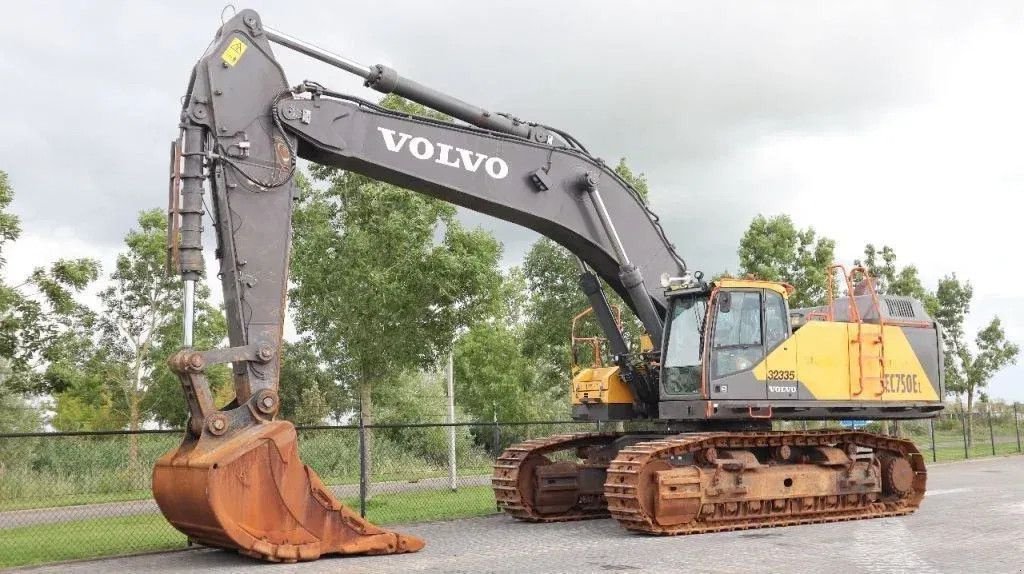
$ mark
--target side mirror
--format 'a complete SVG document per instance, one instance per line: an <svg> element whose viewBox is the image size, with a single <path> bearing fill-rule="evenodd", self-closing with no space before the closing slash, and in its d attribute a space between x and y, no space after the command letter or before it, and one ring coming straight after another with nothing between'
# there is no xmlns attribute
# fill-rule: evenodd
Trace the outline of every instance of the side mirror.
<svg viewBox="0 0 1024 574"><path fill-rule="evenodd" d="M718 293L717 299L719 311L722 313L729 313L731 309L731 293L728 291L722 291Z"/></svg>

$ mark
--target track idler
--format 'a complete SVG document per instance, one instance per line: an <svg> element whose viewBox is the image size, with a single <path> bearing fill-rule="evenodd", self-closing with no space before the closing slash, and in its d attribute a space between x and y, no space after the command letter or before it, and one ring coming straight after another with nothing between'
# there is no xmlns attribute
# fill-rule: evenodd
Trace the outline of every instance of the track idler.
<svg viewBox="0 0 1024 574"><path fill-rule="evenodd" d="M337 500L312 469L302 463L298 456L296 431L290 422L270 421L219 436L206 429L198 439L187 437L183 445L159 458L153 473L153 495L167 520L192 540L204 545L235 550L242 554L273 562L311 561L325 554L387 554L419 551L425 545L422 539L381 529L365 520ZM217 431L217 420L210 420L210 430Z"/></svg>

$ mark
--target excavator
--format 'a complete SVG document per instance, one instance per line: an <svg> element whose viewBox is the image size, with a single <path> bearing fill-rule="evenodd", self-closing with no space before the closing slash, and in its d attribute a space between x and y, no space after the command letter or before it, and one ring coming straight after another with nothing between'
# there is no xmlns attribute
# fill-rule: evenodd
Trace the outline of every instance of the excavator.
<svg viewBox="0 0 1024 574"><path fill-rule="evenodd" d="M382 529L345 507L299 457L294 425L276 417L297 159L351 171L530 228L561 245L578 258L580 285L602 334L598 343L609 360L575 368L571 383L572 416L580 421L610 421L604 428L647 428L553 436L512 445L496 460L492 482L498 507L516 519L544 522L612 517L630 531L671 535L903 515L915 511L925 494L926 471L921 454L910 440L852 429L772 430L775 421L909 418L933 417L943 408L942 332L917 300L880 294L864 269L833 269L847 289L829 281L827 305L811 309L789 309L789 285L750 279L706 280L679 256L654 212L630 185L566 131L477 107L403 76L385 65L365 66L267 26L253 10L242 10L224 22L191 73L171 151L168 226L168 265L183 277L184 348L168 359L182 386L190 416L182 444L159 459L153 473L154 496L167 521L194 541L270 561L306 561L328 554L386 554L417 551L425 545L420 538ZM290 88L271 44L287 48L363 78L368 88L408 99L453 118L445 121L398 112L308 80ZM205 275L202 236L207 204L211 210L227 318L228 348L205 350L192 348L195 288ZM211 365L231 363L234 399L216 406L205 372ZM645 332L637 343L628 339L604 289L616 292Z"/></svg>

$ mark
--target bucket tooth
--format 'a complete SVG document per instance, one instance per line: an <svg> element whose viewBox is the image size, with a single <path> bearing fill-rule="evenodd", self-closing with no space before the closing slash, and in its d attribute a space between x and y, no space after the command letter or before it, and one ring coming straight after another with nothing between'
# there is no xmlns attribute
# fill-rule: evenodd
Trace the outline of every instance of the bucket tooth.
<svg viewBox="0 0 1024 574"><path fill-rule="evenodd" d="M181 446L160 458L154 468L153 481L154 496L163 514L172 525L195 541L210 546L236 550L242 554L273 562L290 562L314 560L325 554L385 554L414 552L424 548L423 539L382 529L369 522L338 501L312 469L302 463L298 456L296 431L290 422L274 421L244 429L233 435L218 437L205 434L197 440L187 438Z"/></svg>

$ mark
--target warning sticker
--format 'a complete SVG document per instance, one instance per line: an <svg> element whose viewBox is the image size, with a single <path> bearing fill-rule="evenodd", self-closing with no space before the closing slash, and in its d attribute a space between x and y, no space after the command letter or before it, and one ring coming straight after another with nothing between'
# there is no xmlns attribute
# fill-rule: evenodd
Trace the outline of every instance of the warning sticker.
<svg viewBox="0 0 1024 574"><path fill-rule="evenodd" d="M231 41L221 56L223 61L230 66L234 66L241 58L248 46L236 36Z"/></svg>

